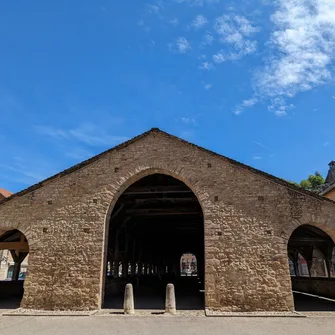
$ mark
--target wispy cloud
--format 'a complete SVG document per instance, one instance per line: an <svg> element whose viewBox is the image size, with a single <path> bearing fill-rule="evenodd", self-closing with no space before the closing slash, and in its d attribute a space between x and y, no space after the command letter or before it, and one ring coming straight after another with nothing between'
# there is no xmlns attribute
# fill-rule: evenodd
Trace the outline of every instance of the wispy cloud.
<svg viewBox="0 0 335 335"><path fill-rule="evenodd" d="M274 113L276 116L281 117L286 116L289 109L292 109L296 107L292 104L286 104L285 100L280 97L278 97L273 99L272 99L271 103L268 107L268 110Z"/></svg>
<svg viewBox="0 0 335 335"><path fill-rule="evenodd" d="M253 141L253 143L263 148L268 149L270 149L268 147L261 143L256 141Z"/></svg>
<svg viewBox="0 0 335 335"><path fill-rule="evenodd" d="M234 113L234 114L238 115L241 114L244 109L249 108L255 105L258 101L256 98L249 98L251 99L247 99L243 101L242 102L242 103L235 108Z"/></svg>
<svg viewBox="0 0 335 335"><path fill-rule="evenodd" d="M201 44L202 46L211 45L212 45L215 39L211 33L207 33L203 36L202 40L203 39L202 43Z"/></svg>
<svg viewBox="0 0 335 335"><path fill-rule="evenodd" d="M187 125L196 125L196 119L192 117L183 117L179 120L183 123Z"/></svg>
<svg viewBox="0 0 335 335"><path fill-rule="evenodd" d="M199 69L204 70L210 70L214 68L213 64L210 62L204 61L206 62L203 62L200 64Z"/></svg>
<svg viewBox="0 0 335 335"><path fill-rule="evenodd" d="M74 147L74 148L69 150L66 152L66 156L76 161L82 161L94 156L94 154L93 152L80 147Z"/></svg>
<svg viewBox="0 0 335 335"><path fill-rule="evenodd" d="M179 22L178 18L174 17L173 19L168 20L168 24L169 23L174 26L176 26L174 27L178 26Z"/></svg>
<svg viewBox="0 0 335 335"><path fill-rule="evenodd" d="M262 159L262 156L255 155L257 156L253 156L253 160L258 160Z"/></svg>
<svg viewBox="0 0 335 335"><path fill-rule="evenodd" d="M147 9L149 13L157 14L159 13L161 8L160 7L159 5L155 4L147 4Z"/></svg>
<svg viewBox="0 0 335 335"><path fill-rule="evenodd" d="M323 146L327 147L330 146L330 142L327 141L323 143Z"/></svg>
<svg viewBox="0 0 335 335"><path fill-rule="evenodd" d="M171 0L177 3L184 3L189 5L190 6L195 7L197 6L201 7L205 5L209 5L213 4L218 3L223 0Z"/></svg>
<svg viewBox="0 0 335 335"><path fill-rule="evenodd" d="M193 27L195 29L199 29L204 27L208 22L207 18L205 16L201 15L197 15L193 21L192 20L191 27Z"/></svg>
<svg viewBox="0 0 335 335"><path fill-rule="evenodd" d="M212 88L212 84L203 82L203 86L205 90L210 90Z"/></svg>
<svg viewBox="0 0 335 335"><path fill-rule="evenodd" d="M128 137L111 135L102 131L95 126L90 124L84 124L76 128L67 129L54 128L49 126L36 126L35 128L40 134L48 136L59 140L63 140L75 142L80 142L90 146L110 146L128 140Z"/></svg>
<svg viewBox="0 0 335 335"><path fill-rule="evenodd" d="M6 164L0 164L0 168L2 172L0 179L4 181L9 181L22 184L29 185L36 183L56 173L55 164L52 163L38 157L31 155L29 157L19 156L13 157L10 163Z"/></svg>
<svg viewBox="0 0 335 335"><path fill-rule="evenodd" d="M168 46L171 52L172 51L173 51L184 54L191 50L191 45L189 41L184 37L179 37L175 42L171 44L171 42Z"/></svg>
<svg viewBox="0 0 335 335"><path fill-rule="evenodd" d="M213 55L213 61L219 64L226 61L233 60L237 60L247 55L255 52L257 48L257 41L250 38L260 29L255 26L244 16L232 15L222 15L216 19L214 27L216 32L219 36L219 41L226 46L220 50L220 51Z"/></svg>

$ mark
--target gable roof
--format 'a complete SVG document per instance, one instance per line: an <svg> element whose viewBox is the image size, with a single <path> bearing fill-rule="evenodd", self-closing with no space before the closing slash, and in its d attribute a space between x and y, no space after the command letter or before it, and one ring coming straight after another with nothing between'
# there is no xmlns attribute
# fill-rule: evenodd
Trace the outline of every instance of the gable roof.
<svg viewBox="0 0 335 335"><path fill-rule="evenodd" d="M2 188L0 188L0 195L1 195L5 198L7 198L13 194L13 193L9 191Z"/></svg>
<svg viewBox="0 0 335 335"><path fill-rule="evenodd" d="M282 179L242 163L199 146L163 131L158 128L151 128L150 130L99 154L88 159L46 179L12 195L0 201L0 205L15 198L26 194L40 188L49 183L63 177L84 167L96 161L100 158L109 153L120 150L145 137L153 133L159 134L180 142L184 144L205 152L206 153L224 160L232 164L240 167L274 182L298 192L318 199L335 203L335 201L299 187Z"/></svg>
<svg viewBox="0 0 335 335"><path fill-rule="evenodd" d="M330 184L324 184L322 189L320 193L319 194L323 196L325 196L329 193L335 189L335 182L334 182Z"/></svg>

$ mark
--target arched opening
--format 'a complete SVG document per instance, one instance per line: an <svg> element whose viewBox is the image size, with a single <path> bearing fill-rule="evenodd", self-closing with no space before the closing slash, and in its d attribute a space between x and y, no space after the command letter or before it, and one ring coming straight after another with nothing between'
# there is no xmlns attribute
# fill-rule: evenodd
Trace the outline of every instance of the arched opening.
<svg viewBox="0 0 335 335"><path fill-rule="evenodd" d="M18 230L3 231L0 230L0 308L15 308L19 307L23 294L23 286L28 268L28 259L29 247L28 242L24 234Z"/></svg>
<svg viewBox="0 0 335 335"><path fill-rule="evenodd" d="M164 309L165 288L167 283L175 283L177 309L195 309L204 308L203 288L204 276L204 230L202 209L197 198L190 188L180 181L170 176L162 174L152 174L139 180L126 189L116 203L111 214L108 229L108 240L104 299L103 308L122 308L124 287L127 282L133 283L135 298L135 309ZM193 290L184 295L185 279L181 276L180 267L180 256L186 250L192 250L197 256L197 272L195 278L197 285L193 285Z"/></svg>
<svg viewBox="0 0 335 335"><path fill-rule="evenodd" d="M293 293L295 305L295 309L299 311L315 311L330 310L335 311L335 302L323 299L319 297L335 299L334 251L334 242L328 234L319 228L311 225L303 225L294 230L288 242L288 254Z"/></svg>
<svg viewBox="0 0 335 335"><path fill-rule="evenodd" d="M192 276L194 277L198 275L197 264L197 260L195 255L191 253L185 253L181 256L180 261L180 275L183 276Z"/></svg>

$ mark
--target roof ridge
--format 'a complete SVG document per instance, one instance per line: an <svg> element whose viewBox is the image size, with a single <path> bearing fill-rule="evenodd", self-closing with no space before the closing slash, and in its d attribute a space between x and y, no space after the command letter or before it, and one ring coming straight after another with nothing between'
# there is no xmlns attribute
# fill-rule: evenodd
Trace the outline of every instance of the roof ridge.
<svg viewBox="0 0 335 335"><path fill-rule="evenodd" d="M317 198L321 200L331 201L329 202L335 203L335 201L320 195L311 191L306 190L287 181L271 174L255 168L249 165L240 162L228 157L205 148L183 139L174 135L168 133L158 128L151 128L156 129L161 133L169 137L196 148L200 150L208 153L217 157L222 158L235 165L239 166L248 170L256 174L271 180L279 184L292 189L303 194Z"/></svg>
<svg viewBox="0 0 335 335"><path fill-rule="evenodd" d="M180 141L185 144L206 152L219 158L224 159L230 163L248 170L251 172L284 186L306 195L311 196L320 200L331 201L329 202L335 203L333 200L332 200L299 187L280 178L263 171L257 169L228 157L215 152L190 142L179 137L166 132L159 128L153 127L147 131L132 138L122 143L104 151L92 157L66 169L39 182L29 187L11 195L0 202L0 205L17 197L26 194L46 185L46 184L80 169L96 161L103 156L108 153L122 149L152 133L159 133L169 138Z"/></svg>

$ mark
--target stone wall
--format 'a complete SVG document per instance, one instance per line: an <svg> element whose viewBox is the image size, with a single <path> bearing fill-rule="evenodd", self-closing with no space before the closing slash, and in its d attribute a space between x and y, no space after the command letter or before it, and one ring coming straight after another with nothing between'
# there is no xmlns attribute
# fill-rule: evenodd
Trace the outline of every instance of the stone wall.
<svg viewBox="0 0 335 335"><path fill-rule="evenodd" d="M285 311L294 309L287 256L287 242L293 230L302 224L313 224L323 229L335 239L335 205L331 202L308 194L271 177L177 139L159 131L154 130L132 142L105 153L98 158L69 172L61 174L44 182L42 186L12 199L0 205L0 229L19 229L26 235L30 248L29 266L22 306L26 308L83 310L100 308L103 297L106 238L106 226L115 203L124 190L136 181L147 175L158 173L170 175L180 180L190 187L197 197L203 209L205 230L205 303L207 308L228 311Z"/></svg>

